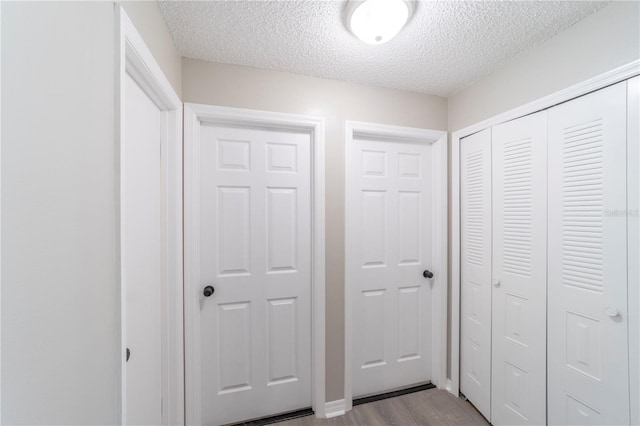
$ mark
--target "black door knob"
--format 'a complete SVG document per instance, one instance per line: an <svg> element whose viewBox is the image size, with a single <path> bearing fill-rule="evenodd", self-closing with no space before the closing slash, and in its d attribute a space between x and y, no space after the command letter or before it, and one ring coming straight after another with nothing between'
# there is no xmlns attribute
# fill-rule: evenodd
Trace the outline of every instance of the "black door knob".
<svg viewBox="0 0 640 426"><path fill-rule="evenodd" d="M212 286L206 286L203 291L204 296L206 297L210 297L215 291L214 287Z"/></svg>
<svg viewBox="0 0 640 426"><path fill-rule="evenodd" d="M432 272L428 270L424 270L423 275L423 277L429 279L433 278L433 274Z"/></svg>

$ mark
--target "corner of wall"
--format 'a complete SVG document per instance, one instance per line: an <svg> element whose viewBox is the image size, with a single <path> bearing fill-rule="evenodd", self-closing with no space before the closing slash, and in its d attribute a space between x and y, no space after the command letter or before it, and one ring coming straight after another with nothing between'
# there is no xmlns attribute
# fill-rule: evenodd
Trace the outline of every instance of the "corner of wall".
<svg viewBox="0 0 640 426"><path fill-rule="evenodd" d="M517 56L501 68L467 88L451 96L448 100L448 123L450 132L455 131L598 75L640 58L640 2L630 2L613 2L532 49Z"/></svg>

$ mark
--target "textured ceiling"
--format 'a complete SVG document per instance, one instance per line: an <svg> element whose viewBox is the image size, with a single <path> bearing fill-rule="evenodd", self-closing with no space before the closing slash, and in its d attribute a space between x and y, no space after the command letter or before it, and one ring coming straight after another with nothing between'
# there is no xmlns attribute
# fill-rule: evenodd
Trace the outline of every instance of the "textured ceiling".
<svg viewBox="0 0 640 426"><path fill-rule="evenodd" d="M482 78L516 55L551 37L604 6L607 2L571 1L421 1L409 23L396 38L385 44L376 46L367 45L350 34L343 25L344 2L328 1L255 1L164 1L158 3L179 51L186 57L263 68L444 96L448 96Z"/></svg>

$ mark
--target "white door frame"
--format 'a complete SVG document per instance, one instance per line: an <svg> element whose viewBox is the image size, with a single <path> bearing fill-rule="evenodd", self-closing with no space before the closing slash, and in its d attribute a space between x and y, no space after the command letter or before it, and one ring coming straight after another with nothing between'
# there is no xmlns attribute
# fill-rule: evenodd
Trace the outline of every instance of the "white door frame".
<svg viewBox="0 0 640 426"><path fill-rule="evenodd" d="M312 407L317 417L325 417L325 190L325 175L324 152L325 126L324 118L254 110L185 103L184 108L184 147L185 183L184 190L185 244L184 248L185 264L184 282L186 294L193 294L194 289L199 289L201 285L198 271L200 259L199 248L193 244L199 231L199 207L197 203L199 188L199 151L193 141L199 138L199 129L202 122L207 123L257 127L289 131L302 131L311 135L311 171L312 257L311 261L312 333ZM201 401L200 396L198 361L200 344L199 325L193 322L199 302L193 298L185 298L185 359L189 361L185 366L186 385L189 397L186 403L186 419L188 424L199 424L198 414Z"/></svg>
<svg viewBox="0 0 640 426"><path fill-rule="evenodd" d="M640 60L635 60L618 68L546 96L452 133L452 212L451 241L452 249L451 272L452 294L451 352L450 356L451 374L450 382L446 388L457 397L459 393L460 370L459 366L460 352L460 223L460 140L484 129L540 111L616 83L623 81L640 74Z"/></svg>
<svg viewBox="0 0 640 426"><path fill-rule="evenodd" d="M640 76L629 81L627 88L628 92L627 153L627 170L628 176L627 187L628 200L627 204L628 244L628 257L627 262L629 270L628 281L628 295L629 337L630 366L629 375L631 380L630 387L631 424L640 424L640 418L640 268L640 217L638 213L640 209Z"/></svg>
<svg viewBox="0 0 640 426"><path fill-rule="evenodd" d="M345 410L351 410L353 401L351 360L352 356L352 343L351 339L352 319L351 280L349 271L352 267L353 252L348 230L351 220L357 220L350 211L349 190L351 186L348 169L354 160L349 152L355 138L362 137L384 138L392 141L429 144L434 148L432 157L434 178L433 195L432 201L435 206L433 218L433 261L432 270L434 274L432 305L432 351L431 356L432 370L432 383L442 389L446 384L447 328L447 296L448 252L447 224L448 218L447 168L448 163L447 131L441 131L353 121L345 121L345 174L346 178L345 205L345 364L344 394L345 398Z"/></svg>
<svg viewBox="0 0 640 426"><path fill-rule="evenodd" d="M162 320L162 425L175 425L184 424L184 370L183 347L183 299L182 236L182 103L121 5L115 3L116 42L115 99L116 145L119 151L117 158L118 177L117 188L117 200L119 204L117 268L120 279L121 341L117 356L121 359L121 424L126 424L126 283L122 274L125 258L122 243L125 230L122 225L124 209L123 202L122 147L129 142L124 139L124 120L125 108L124 83L127 72L161 111L162 128L160 146L162 154L161 171L163 179L161 196L163 201L162 216L162 297L164 314Z"/></svg>

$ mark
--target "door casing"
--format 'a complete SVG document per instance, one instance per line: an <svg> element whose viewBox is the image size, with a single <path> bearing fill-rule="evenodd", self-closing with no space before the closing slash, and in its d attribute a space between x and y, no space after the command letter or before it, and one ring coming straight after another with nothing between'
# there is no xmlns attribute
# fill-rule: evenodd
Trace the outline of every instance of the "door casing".
<svg viewBox="0 0 640 426"><path fill-rule="evenodd" d="M161 111L161 171L162 181L161 196L162 200L161 217L162 234L161 247L162 280L161 284L162 316L162 425L184 425L184 384L183 333L183 315L182 212L182 103L133 24L121 5L114 4L116 42L115 123L116 146L119 150L118 166L117 199L119 204L117 269L120 280L120 313L121 343L114 355L120 358L121 395L120 402L121 424L126 424L126 288L122 265L125 260L122 244L125 231L122 226L123 204L123 178L120 166L123 162L123 145L135 142L124 139L124 79L128 73Z"/></svg>
<svg viewBox="0 0 640 426"><path fill-rule="evenodd" d="M312 233L311 265L312 389L312 407L317 417L325 417L325 211L325 176L324 153L325 118L245 109L185 103L184 108L184 164L185 168L184 183L184 257L185 261L184 276L185 294L194 294L194 289L201 287L198 267L200 260L199 250L194 242L199 231L197 197L199 190L199 158L193 142L199 138L199 128L202 122L216 124L232 125L242 127L256 127L309 133L311 140L311 213ZM200 420L199 412L201 401L198 363L200 332L198 322L194 320L199 301L188 297L185 301L185 364L186 404L185 411L187 424L197 424Z"/></svg>
<svg viewBox="0 0 640 426"><path fill-rule="evenodd" d="M432 244L434 281L432 288L432 344L431 361L432 383L439 388L444 388L446 384L447 330L447 303L448 247L447 232L448 210L447 179L448 162L447 151L447 131L441 131L352 121L345 121L345 173L346 179L345 204L345 359L344 408L349 411L353 406L352 373L351 361L352 355L352 298L350 289L352 284L349 272L353 265L352 245L349 233L349 224L354 220L358 220L350 209L350 204L348 196L351 185L348 172L350 165L355 159L351 158L350 147L355 139L359 137L384 138L393 141L426 144L432 145L433 177L433 204L434 204Z"/></svg>
<svg viewBox="0 0 640 426"><path fill-rule="evenodd" d="M640 268L640 213L640 161L640 75L628 81L627 139L627 160L628 180L627 184L628 196L628 244L628 298L629 328L630 368L629 375L631 379L630 388L631 411L630 416L631 424L640 424L640 418Z"/></svg>

